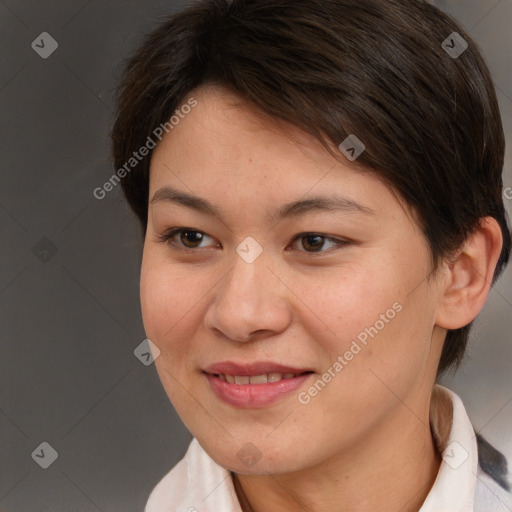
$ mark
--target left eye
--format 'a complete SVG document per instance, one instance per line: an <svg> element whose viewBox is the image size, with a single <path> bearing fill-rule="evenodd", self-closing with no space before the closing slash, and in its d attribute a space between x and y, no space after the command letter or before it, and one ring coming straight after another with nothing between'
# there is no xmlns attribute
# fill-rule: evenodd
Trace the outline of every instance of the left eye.
<svg viewBox="0 0 512 512"><path fill-rule="evenodd" d="M158 237L162 242L166 242L174 246L191 250L207 246L201 244L207 239L213 240L213 238L200 231L188 228L178 228L169 231L163 235ZM325 252L327 243L332 245L326 249L334 247L346 245L350 242L325 236L318 233L303 233L296 236L292 241L292 246L301 240L301 246L306 250L297 249L302 252L312 253ZM219 247L219 242L214 247ZM179 241L176 239L179 235Z"/></svg>
<svg viewBox="0 0 512 512"><path fill-rule="evenodd" d="M326 242L330 242L332 247L340 246L348 244L348 242L343 240L339 240L316 233L305 233L301 234L294 238L293 242L295 243L302 240L301 246L306 250L302 252L316 253L317 252L325 252L325 246Z"/></svg>

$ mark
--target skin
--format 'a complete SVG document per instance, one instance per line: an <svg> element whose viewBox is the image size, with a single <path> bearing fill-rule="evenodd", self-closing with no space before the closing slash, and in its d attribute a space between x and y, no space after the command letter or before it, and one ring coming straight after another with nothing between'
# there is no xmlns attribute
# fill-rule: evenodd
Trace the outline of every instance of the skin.
<svg viewBox="0 0 512 512"><path fill-rule="evenodd" d="M441 459L434 446L428 418L431 395L446 329L467 325L483 306L501 246L501 234L496 221L488 218L453 258L442 263L433 275L428 244L408 207L374 175L362 172L343 157L335 159L313 138L292 125L270 119L222 88L202 87L190 93L199 103L162 141L152 155L150 174L150 200L161 187L168 186L204 198L221 210L221 219L170 201L150 202L141 273L141 306L146 333L161 352L155 363L165 391L188 429L217 463L236 473L244 511L418 511L436 478ZM266 407L243 409L228 405L214 395L201 369L213 363L228 360L240 363L267 360L315 371L299 390ZM360 333L372 325L396 302L403 308L306 406L297 401L298 393L308 389L345 352ZM315 211L276 222L268 216L284 203L335 192L374 211L370 214L353 211ZM263 247L263 253L250 265L238 255L235 248L251 235ZM175 235L173 244L160 238L170 229L181 227L200 232L198 242ZM236 454L249 442L262 454L255 465L248 468ZM295 238L303 232L322 234L326 239ZM329 238L349 241L338 245Z"/></svg>

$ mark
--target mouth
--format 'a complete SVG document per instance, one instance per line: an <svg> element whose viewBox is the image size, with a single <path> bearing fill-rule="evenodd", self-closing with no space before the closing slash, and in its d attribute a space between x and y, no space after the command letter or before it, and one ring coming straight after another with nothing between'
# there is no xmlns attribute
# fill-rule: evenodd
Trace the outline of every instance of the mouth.
<svg viewBox="0 0 512 512"><path fill-rule="evenodd" d="M297 373L282 373L274 372L266 374L256 375L251 376L247 375L234 375L218 373L220 374L212 374L216 377L231 384L245 385L252 384L262 384L279 382L284 379L292 379L301 375L304 375L308 373L313 373L308 371L309 372Z"/></svg>
<svg viewBox="0 0 512 512"><path fill-rule="evenodd" d="M225 362L212 365L202 371L207 379L214 394L224 402L232 406L242 408L259 408L267 406L290 394L304 383L314 372L309 369L295 368L269 362L258 362L240 365L232 362Z"/></svg>

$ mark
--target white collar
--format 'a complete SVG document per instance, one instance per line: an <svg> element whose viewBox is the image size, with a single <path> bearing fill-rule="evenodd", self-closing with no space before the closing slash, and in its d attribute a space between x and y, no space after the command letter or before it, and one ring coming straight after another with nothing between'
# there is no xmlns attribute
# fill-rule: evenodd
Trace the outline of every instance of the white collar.
<svg viewBox="0 0 512 512"><path fill-rule="evenodd" d="M511 495L502 490L496 483L481 471L478 465L478 449L474 431L461 400L455 393L437 384L434 389L431 406L431 421L433 434L439 449L444 455L436 480L419 512L492 512L512 510L512 502ZM152 492L144 512L242 512L234 487L230 472L217 464L204 450L196 439L193 439L184 458L162 479Z"/></svg>
<svg viewBox="0 0 512 512"><path fill-rule="evenodd" d="M472 425L468 417L461 399L454 393L442 386L436 385L433 391L430 414L431 427L438 450L442 453L443 459L436 479L419 512L438 512L442 511L465 512L472 512L474 508L474 502L476 479L478 464L478 452L476 438Z"/></svg>

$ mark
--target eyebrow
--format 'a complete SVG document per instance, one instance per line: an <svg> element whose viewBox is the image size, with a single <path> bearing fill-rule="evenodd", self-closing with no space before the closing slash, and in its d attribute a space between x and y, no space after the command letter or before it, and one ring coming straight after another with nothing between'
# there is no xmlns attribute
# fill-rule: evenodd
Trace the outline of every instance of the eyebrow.
<svg viewBox="0 0 512 512"><path fill-rule="evenodd" d="M325 211L329 212L338 211L348 213L361 213L367 215L371 215L375 214L374 210L345 197L337 195L330 195L328 196L318 196L292 202L283 205L270 215L272 221L277 221L286 218L297 217L315 211ZM168 202L175 203L194 210L200 213L221 218L223 217L221 210L205 199L167 186L157 189L150 202L152 204L163 202Z"/></svg>

